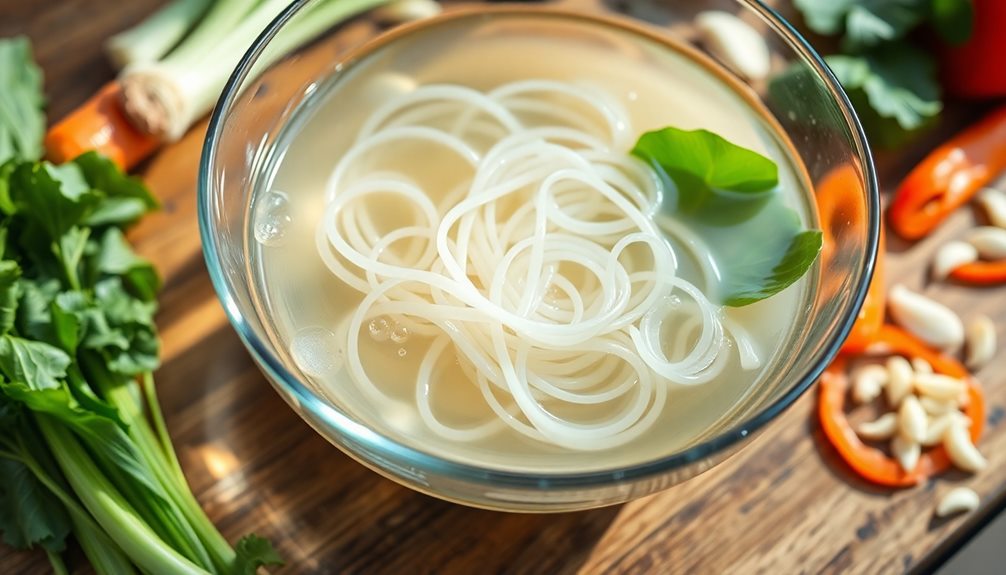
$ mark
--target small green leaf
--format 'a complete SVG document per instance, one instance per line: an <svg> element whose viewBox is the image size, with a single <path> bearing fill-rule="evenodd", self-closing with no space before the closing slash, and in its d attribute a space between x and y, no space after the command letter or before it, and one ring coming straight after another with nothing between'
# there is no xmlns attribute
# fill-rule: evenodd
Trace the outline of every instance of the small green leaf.
<svg viewBox="0 0 1006 575"><path fill-rule="evenodd" d="M0 484L0 531L6 544L16 549L28 549L38 545L52 552L61 552L65 547L65 540L71 529L71 523L65 508L55 495L42 485L29 468L20 462L0 458L0 476L3 480Z"/></svg>
<svg viewBox="0 0 1006 575"><path fill-rule="evenodd" d="M60 388L59 380L66 376L66 371L72 361L64 351L47 343L5 335L0 337L0 371L8 380L27 383L33 389Z"/></svg>
<svg viewBox="0 0 1006 575"><path fill-rule="evenodd" d="M21 336L57 345L58 341L53 332L50 303L59 292L59 281L54 279L42 282L38 282L22 278L19 283L21 296L17 310L16 321L17 330Z"/></svg>
<svg viewBox="0 0 1006 575"><path fill-rule="evenodd" d="M18 165L10 177L10 191L11 199L19 214L29 221L37 223L51 241L57 241L72 228L80 223L90 211L100 201L100 196L91 190L79 169L73 164L67 164L57 167L47 163L27 164Z"/></svg>
<svg viewBox="0 0 1006 575"><path fill-rule="evenodd" d="M713 188L737 192L761 192L774 188L778 182L778 169L773 161L753 151L734 144L716 134L706 130L685 131L670 126L661 130L644 133L633 148L632 154L651 164L656 165L672 177L680 175L690 176Z"/></svg>
<svg viewBox="0 0 1006 575"><path fill-rule="evenodd" d="M743 267L731 269L730 276L732 285L727 287L726 305L736 307L748 305L772 296L788 287L805 274L817 258L822 246L822 233L818 231L805 231L794 236L782 256L770 261L741 261L737 263ZM767 267L771 270L768 274L763 273ZM769 268L769 263L776 264Z"/></svg>
<svg viewBox="0 0 1006 575"><path fill-rule="evenodd" d="M84 178L91 188L101 191L107 199L131 199L139 201L149 210L159 208L158 203L140 179L126 174L121 170L110 160L94 151L84 153L72 161L78 166ZM125 220L118 223L125 223L130 220Z"/></svg>
<svg viewBox="0 0 1006 575"><path fill-rule="evenodd" d="M14 38L0 39L0 91L0 164L11 158L19 158L25 160L35 160L42 156L43 150L42 144L45 130L44 97L42 87L42 73L38 66L34 63L30 43L26 37L20 36Z"/></svg>
<svg viewBox="0 0 1006 575"><path fill-rule="evenodd" d="M20 291L19 279L21 274L20 266L12 260L1 260L0 265L0 335L8 333L14 326Z"/></svg>
<svg viewBox="0 0 1006 575"><path fill-rule="evenodd" d="M147 301L154 300L160 287L160 280L151 263L145 259L135 254L122 233L118 228L110 228L105 231L101 241L101 247L98 257L98 269L100 273L122 276L125 284L140 298Z"/></svg>
<svg viewBox="0 0 1006 575"><path fill-rule="evenodd" d="M233 570L231 575L255 575L259 567L266 566L280 566L284 565L283 559L276 551L268 540L254 534L249 534L239 540L235 548L236 556Z"/></svg>
<svg viewBox="0 0 1006 575"><path fill-rule="evenodd" d="M847 50L856 50L874 46L902 38L923 20L927 12L925 4L928 0L862 0L851 5L846 16L845 29L846 33L843 43Z"/></svg>
<svg viewBox="0 0 1006 575"><path fill-rule="evenodd" d="M825 59L847 91L872 141L883 132L886 141L903 142L904 138L891 139L892 127L900 127L905 133L922 129L934 119L942 109L933 63L927 55L907 45L896 44L874 50L861 56L830 56ZM883 120L889 120L897 126L893 126Z"/></svg>
<svg viewBox="0 0 1006 575"><path fill-rule="evenodd" d="M844 29L846 15L850 8L857 0L794 0L794 5L801 12L808 27L819 34L829 36L841 33Z"/></svg>
<svg viewBox="0 0 1006 575"><path fill-rule="evenodd" d="M928 55L908 45L895 45L878 50L867 57L872 73L863 85L863 89L869 99L871 105L881 116L894 118L906 130L916 129L924 123L927 118L935 116L942 110L938 85L935 75L935 68Z"/></svg>
<svg viewBox="0 0 1006 575"><path fill-rule="evenodd" d="M975 22L975 13L972 0L931 0L931 21L933 26L945 41L953 45L960 45L969 40L973 34Z"/></svg>

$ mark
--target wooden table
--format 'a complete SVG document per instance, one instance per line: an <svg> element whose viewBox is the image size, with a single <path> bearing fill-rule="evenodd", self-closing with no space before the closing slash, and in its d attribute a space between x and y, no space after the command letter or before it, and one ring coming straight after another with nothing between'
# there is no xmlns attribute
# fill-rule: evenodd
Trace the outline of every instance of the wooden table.
<svg viewBox="0 0 1006 575"><path fill-rule="evenodd" d="M857 481L824 443L812 413L816 394L808 393L737 456L704 475L655 496L607 509L556 515L505 514L465 508L415 493L376 475L330 446L291 411L261 376L227 322L211 288L201 255L195 212L195 177L205 124L200 124L178 143L165 149L141 171L165 209L147 218L130 235L140 251L154 261L166 279L159 322L163 339L163 366L157 373L160 397L186 474L196 495L229 540L252 531L273 539L288 562L286 573L618 573L891 572L927 569L1006 501L1006 353L980 373L988 392L989 423L981 445L991 467L973 479L952 473L917 489L892 492ZM158 3L154 0L0 0L0 35L28 33L45 72L50 119L61 117L114 75L100 54L100 39L138 20ZM910 249L893 240L889 279L922 288L930 252L972 222L974 214L964 209L933 236ZM963 316L985 312L997 321L1001 341L1006 339L1006 289L979 290L941 284L924 286L924 291L955 307ZM983 498L978 512L944 522L930 519L935 501L952 483L972 486ZM0 572L41 573L48 570L44 555L0 549ZM927 148L923 145L881 161L881 178L888 189ZM960 126L969 114L950 111L941 129L944 134Z"/></svg>

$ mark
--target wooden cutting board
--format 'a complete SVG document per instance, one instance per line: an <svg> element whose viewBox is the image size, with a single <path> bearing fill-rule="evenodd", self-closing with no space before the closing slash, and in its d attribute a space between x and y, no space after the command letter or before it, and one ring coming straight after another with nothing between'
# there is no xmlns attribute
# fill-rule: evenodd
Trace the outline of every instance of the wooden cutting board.
<svg viewBox="0 0 1006 575"><path fill-rule="evenodd" d="M697 573L892 572L927 569L1006 502L1006 353L979 373L988 393L988 428L980 446L990 460L989 469L973 479L953 473L915 489L892 492L857 481L823 442L812 411L817 394L809 392L737 456L706 474L657 495L623 505L593 511L553 515L507 514L470 509L418 494L370 472L324 441L288 408L259 373L228 324L210 286L200 249L195 206L195 179L205 123L147 163L140 173L165 206L129 234L142 253L154 261L166 280L158 320L163 338L163 367L155 374L167 421L192 489L229 540L254 531L274 541L288 562L285 573ZM44 69L51 120L64 116L114 75L100 54L100 40L140 19L157 5L156 0L0 0L0 35L29 34ZM946 303L966 317L985 312L998 323L1000 340L1006 340L1006 288L977 289L948 285L926 285L925 270L933 249L973 223L975 215L965 208L933 236L912 247L891 240L889 281L901 281ZM974 117L974 110L950 109L938 134L904 153L880 158L881 179L888 190L933 143ZM973 487L983 498L978 512L946 521L933 521L931 512L939 495L957 483ZM45 573L49 567L42 553L16 552L0 545L0 572Z"/></svg>

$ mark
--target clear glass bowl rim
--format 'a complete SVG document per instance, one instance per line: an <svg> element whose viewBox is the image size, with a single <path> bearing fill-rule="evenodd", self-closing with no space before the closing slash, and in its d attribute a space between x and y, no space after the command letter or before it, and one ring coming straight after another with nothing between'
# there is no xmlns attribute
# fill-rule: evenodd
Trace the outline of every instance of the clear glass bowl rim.
<svg viewBox="0 0 1006 575"><path fill-rule="evenodd" d="M880 210L879 191L872 156L862 127L845 92L822 58L787 20L760 0L735 0L761 16L777 34L785 38L790 48L802 56L823 81L852 129L853 142L867 183L867 252L865 273L853 296L853 304L826 346L821 359L779 398L749 418L716 436L675 454L631 466L577 473L545 473L511 472L485 468L453 461L407 446L364 426L326 403L288 371L246 321L233 296L217 255L218 246L210 213L211 167L214 163L216 146L222 136L226 117L235 103L241 85L264 48L291 18L313 0L295 0L259 35L231 75L211 116L201 156L197 186L198 221L204 256L213 286L231 324L262 370L316 419L335 432L400 465L459 480L496 487L551 490L595 488L656 477L705 459L742 442L783 412L808 390L835 356L850 331L864 300L873 275L880 235ZM532 13L543 11L540 6L503 4L480 7L484 11L497 10ZM561 6L547 6L546 11L590 19L590 14L580 15Z"/></svg>

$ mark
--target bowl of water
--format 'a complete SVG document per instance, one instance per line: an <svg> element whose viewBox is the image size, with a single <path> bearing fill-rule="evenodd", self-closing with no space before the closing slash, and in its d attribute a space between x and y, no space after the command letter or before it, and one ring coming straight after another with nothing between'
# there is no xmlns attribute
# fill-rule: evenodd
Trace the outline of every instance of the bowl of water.
<svg viewBox="0 0 1006 575"><path fill-rule="evenodd" d="M263 33L234 73L210 122L200 170L199 217L207 266L230 320L264 374L292 408L335 446L382 475L428 494L469 505L502 510L559 511L613 504L661 490L707 470L740 448L812 385L852 326L869 284L879 235L879 199L869 150L848 100L820 58L787 22L758 1L664 3L641 15L524 4L454 5L437 17L382 31L365 16L330 32L278 63L267 56L316 2L297 1ZM765 71L753 73L709 34L708 13L757 33Z"/></svg>

